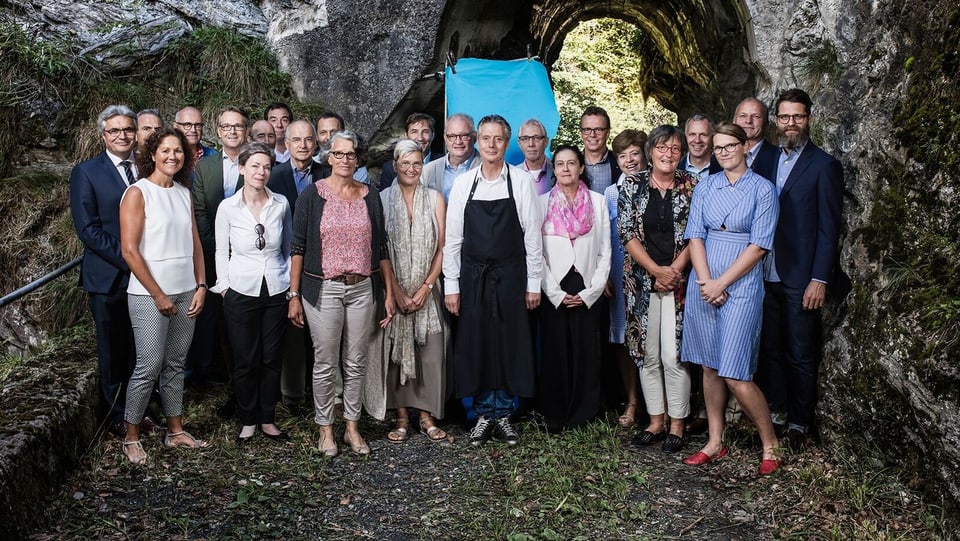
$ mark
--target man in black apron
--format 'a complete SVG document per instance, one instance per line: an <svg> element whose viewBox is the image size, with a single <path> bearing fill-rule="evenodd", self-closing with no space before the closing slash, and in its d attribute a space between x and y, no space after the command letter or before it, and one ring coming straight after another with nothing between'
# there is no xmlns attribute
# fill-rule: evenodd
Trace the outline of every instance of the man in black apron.
<svg viewBox="0 0 960 541"><path fill-rule="evenodd" d="M503 158L512 132L509 125L499 114L482 118L477 132L481 166L457 178L450 193L443 266L446 287L445 304L449 312L460 317L451 369L457 397L471 396L479 420L471 432L471 444L482 445L494 434L510 445L515 445L519 437L508 421L514 397L533 397L535 388L535 371L527 311L539 307L542 245L540 230L542 224L532 179L523 170L506 164Z"/></svg>

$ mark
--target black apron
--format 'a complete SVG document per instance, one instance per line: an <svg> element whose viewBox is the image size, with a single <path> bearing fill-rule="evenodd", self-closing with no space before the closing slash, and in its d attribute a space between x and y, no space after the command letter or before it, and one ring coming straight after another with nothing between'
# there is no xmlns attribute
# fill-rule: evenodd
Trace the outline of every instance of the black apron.
<svg viewBox="0 0 960 541"><path fill-rule="evenodd" d="M507 177L508 198L486 201L472 199L481 176L478 172L465 205L463 225L460 282L460 315L453 362L455 392L458 397L472 396L495 390L505 390L514 395L528 397L534 394L535 378L529 322L525 300L527 276L524 236L517 210L508 166Z"/></svg>

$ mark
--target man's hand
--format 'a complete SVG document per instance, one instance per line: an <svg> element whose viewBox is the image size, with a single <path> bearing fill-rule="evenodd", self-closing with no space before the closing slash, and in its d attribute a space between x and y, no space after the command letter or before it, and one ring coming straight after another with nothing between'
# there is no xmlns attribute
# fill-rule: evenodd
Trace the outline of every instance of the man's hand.
<svg viewBox="0 0 960 541"><path fill-rule="evenodd" d="M444 302L445 306L450 313L455 316L459 316L460 298L460 294L459 293L455 294L447 294L444 298Z"/></svg>
<svg viewBox="0 0 960 541"><path fill-rule="evenodd" d="M525 296L527 309L532 310L536 309L540 304L541 294L538 292L535 293L527 292Z"/></svg>
<svg viewBox="0 0 960 541"><path fill-rule="evenodd" d="M825 300L826 286L823 282L811 281L806 288L803 297L802 304L803 310L817 310L822 308Z"/></svg>

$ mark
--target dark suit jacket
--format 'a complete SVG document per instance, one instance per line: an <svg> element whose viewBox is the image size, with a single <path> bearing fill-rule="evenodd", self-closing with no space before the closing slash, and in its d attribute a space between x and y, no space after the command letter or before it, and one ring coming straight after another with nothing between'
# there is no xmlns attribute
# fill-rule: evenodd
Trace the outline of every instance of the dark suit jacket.
<svg viewBox="0 0 960 541"><path fill-rule="evenodd" d="M708 173L710 175L720 172L722 169L715 157L711 152L710 163ZM685 171L687 166L689 162L689 153L683 157L678 165L678 169Z"/></svg>
<svg viewBox="0 0 960 541"><path fill-rule="evenodd" d="M779 196L780 214L774 240L774 253L778 275L785 285L792 288L804 289L813 278L833 284L839 239L843 188L843 175L841 163L809 141L804 148L783 187ZM776 169L772 181L776 181Z"/></svg>
<svg viewBox="0 0 960 541"><path fill-rule="evenodd" d="M772 144L763 139L760 144L761 146L757 154L751 167L752 170L761 176L771 181L775 182L780 150L778 146Z"/></svg>
<svg viewBox="0 0 960 541"><path fill-rule="evenodd" d="M218 152L200 160L196 167L192 188L193 205L204 256L205 270L208 284L216 284L215 253L215 223L218 206L224 200L222 152ZM236 187L237 191L243 186L243 178L241 174Z"/></svg>
<svg viewBox="0 0 960 541"><path fill-rule="evenodd" d="M292 213L293 213L299 194L296 188L291 161L287 161L274 167L271 172L267 186L270 190L286 197L288 201ZM317 163L311 160L311 170L312 178L316 181L330 175L329 166L324 164Z"/></svg>
<svg viewBox="0 0 960 541"><path fill-rule="evenodd" d="M106 153L102 152L93 158L74 166L70 176L70 201L72 218L76 232L84 247L84 251L80 274L80 284L86 292L105 294L121 291L127 287L130 271L121 254L120 241L119 207L120 201L127 187L126 183Z"/></svg>

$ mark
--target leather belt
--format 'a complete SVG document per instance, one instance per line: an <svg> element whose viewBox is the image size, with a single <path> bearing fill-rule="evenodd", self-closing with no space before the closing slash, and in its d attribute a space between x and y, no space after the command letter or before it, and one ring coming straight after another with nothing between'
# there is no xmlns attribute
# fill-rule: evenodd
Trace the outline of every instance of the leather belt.
<svg viewBox="0 0 960 541"><path fill-rule="evenodd" d="M370 277L360 274L348 274L350 273L323 279L325 280L338 282L347 285L355 285Z"/></svg>

